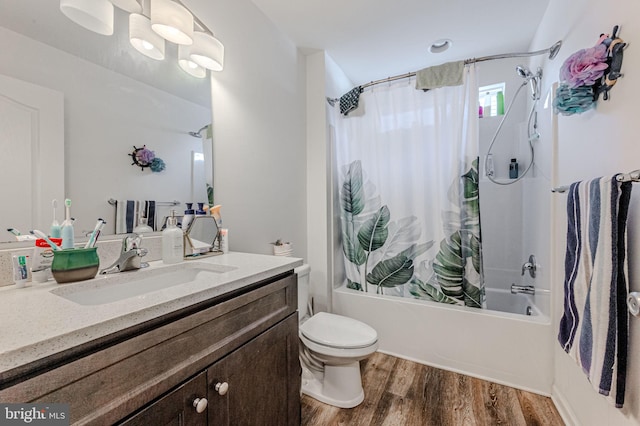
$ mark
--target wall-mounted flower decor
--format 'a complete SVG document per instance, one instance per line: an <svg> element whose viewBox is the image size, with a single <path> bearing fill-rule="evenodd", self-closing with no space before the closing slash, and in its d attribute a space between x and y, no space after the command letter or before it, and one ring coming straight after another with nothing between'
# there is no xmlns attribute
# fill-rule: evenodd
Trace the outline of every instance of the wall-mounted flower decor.
<svg viewBox="0 0 640 426"><path fill-rule="evenodd" d="M165 169L165 164L163 160L158 157L156 157L154 152L146 148L146 145L142 145L144 146L140 148L133 146L134 150L128 155L132 157L133 161L132 165L136 165L140 167L144 172L144 168L149 167L152 172L160 172Z"/></svg>
<svg viewBox="0 0 640 426"><path fill-rule="evenodd" d="M618 26L614 26L611 36L603 33L595 46L577 51L566 59L560 70L560 83L557 89L554 104L556 111L564 115L570 115L584 112L594 107L600 95L603 94L603 99L608 100L610 90L616 82L618 78L623 76L621 69L624 49L627 45L617 36Z"/></svg>

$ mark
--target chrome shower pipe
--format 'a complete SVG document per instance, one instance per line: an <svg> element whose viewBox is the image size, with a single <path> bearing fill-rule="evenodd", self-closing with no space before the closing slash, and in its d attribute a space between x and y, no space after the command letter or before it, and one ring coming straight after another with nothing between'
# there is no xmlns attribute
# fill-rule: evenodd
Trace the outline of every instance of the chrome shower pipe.
<svg viewBox="0 0 640 426"><path fill-rule="evenodd" d="M502 59L516 57L528 57L535 56L548 53L548 59L554 59L557 55L562 45L562 40L559 40L550 47L549 48L531 52L521 52L502 54L486 56L477 58L473 58L465 60L465 64L467 64L491 60L498 59Z"/></svg>

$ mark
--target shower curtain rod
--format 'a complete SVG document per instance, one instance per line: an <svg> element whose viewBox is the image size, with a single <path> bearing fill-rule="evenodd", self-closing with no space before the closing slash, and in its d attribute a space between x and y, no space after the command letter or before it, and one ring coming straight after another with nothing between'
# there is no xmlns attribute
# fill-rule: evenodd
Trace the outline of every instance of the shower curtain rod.
<svg viewBox="0 0 640 426"><path fill-rule="evenodd" d="M618 182L640 182L640 169L627 173L620 174L615 177ZM551 189L551 192L558 193L566 193L570 188L569 184L568 185L556 187Z"/></svg>
<svg viewBox="0 0 640 426"><path fill-rule="evenodd" d="M550 46L549 48L531 52L522 52L499 54L475 58L472 58L464 60L464 65L480 62L492 60L519 57L529 57L549 53L549 59L554 59L560 49L562 44L562 39ZM416 72L407 73L382 79L369 82L360 86L363 89L379 84L385 83L415 76Z"/></svg>

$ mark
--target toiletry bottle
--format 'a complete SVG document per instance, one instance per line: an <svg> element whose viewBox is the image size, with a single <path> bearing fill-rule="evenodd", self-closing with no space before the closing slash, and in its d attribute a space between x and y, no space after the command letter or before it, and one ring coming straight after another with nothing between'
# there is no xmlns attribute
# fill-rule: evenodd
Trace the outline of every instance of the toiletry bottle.
<svg viewBox="0 0 640 426"><path fill-rule="evenodd" d="M223 228L219 230L220 246L220 250L224 253L228 253L229 249L228 244L228 229L224 228Z"/></svg>
<svg viewBox="0 0 640 426"><path fill-rule="evenodd" d="M206 213L206 211L204 209L204 203L200 202L198 202L198 208L195 212L196 215L205 215Z"/></svg>
<svg viewBox="0 0 640 426"><path fill-rule="evenodd" d="M496 105L497 111L497 115L502 116L500 115L504 115L504 95L502 91L498 91L496 95L497 107Z"/></svg>
<svg viewBox="0 0 640 426"><path fill-rule="evenodd" d="M516 158L512 158L510 163L509 166L509 178L514 179L518 178L518 164Z"/></svg>
<svg viewBox="0 0 640 426"><path fill-rule="evenodd" d="M480 105L478 111L479 118L483 118L483 107L484 106Z"/></svg>
<svg viewBox="0 0 640 426"><path fill-rule="evenodd" d="M483 117L491 117L492 115L491 100L491 96L490 92L486 92L484 99L483 108Z"/></svg>
<svg viewBox="0 0 640 426"><path fill-rule="evenodd" d="M187 207L188 208L184 211L184 215L182 221L182 227L183 231L189 230L188 229L189 225L193 219L195 213L192 207L194 203L186 203Z"/></svg>
<svg viewBox="0 0 640 426"><path fill-rule="evenodd" d="M494 165L493 154L487 154L486 161L485 165L486 165L485 175L490 177L494 177L495 173Z"/></svg>
<svg viewBox="0 0 640 426"><path fill-rule="evenodd" d="M168 264L177 263L183 260L184 252L184 240L183 231L177 227L177 219L175 216L175 211L172 210L171 215L167 221L167 227L162 232L162 257L163 263Z"/></svg>

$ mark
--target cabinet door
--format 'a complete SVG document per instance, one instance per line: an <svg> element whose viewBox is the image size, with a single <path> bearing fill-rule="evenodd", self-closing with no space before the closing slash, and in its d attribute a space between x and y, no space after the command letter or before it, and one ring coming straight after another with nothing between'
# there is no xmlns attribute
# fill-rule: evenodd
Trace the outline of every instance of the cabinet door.
<svg viewBox="0 0 640 426"><path fill-rule="evenodd" d="M206 372L202 372L192 379L188 381L129 419L123 422L122 425L133 426L147 426L151 425L158 426L166 425L177 426L188 426L207 425L207 400L200 400L199 408L202 412L198 413L194 405L194 401L199 398L206 398L207 383L206 378Z"/></svg>
<svg viewBox="0 0 640 426"><path fill-rule="evenodd" d="M279 426L300 424L300 367L298 349L298 329L297 312L214 364L207 370L209 411L209 425L217 425L252 426L269 425Z"/></svg>

